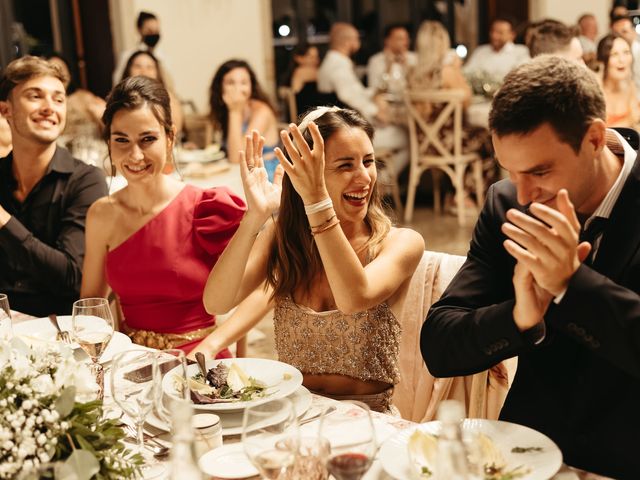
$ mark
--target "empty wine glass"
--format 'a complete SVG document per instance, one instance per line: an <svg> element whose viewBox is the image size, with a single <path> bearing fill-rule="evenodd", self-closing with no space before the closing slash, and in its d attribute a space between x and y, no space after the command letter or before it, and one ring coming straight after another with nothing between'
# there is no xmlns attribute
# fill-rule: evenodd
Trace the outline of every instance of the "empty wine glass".
<svg viewBox="0 0 640 480"><path fill-rule="evenodd" d="M12 337L12 323L9 303L8 298L6 294L0 294L0 340L10 340Z"/></svg>
<svg viewBox="0 0 640 480"><path fill-rule="evenodd" d="M156 384L155 401L153 410L153 414L166 425L170 426L172 421L172 413L175 402L182 401L186 403L190 403L190 395L187 383L187 364L185 355L183 350L178 349L168 349L155 352L156 356L156 364L158 380ZM163 382L170 382L174 385L177 398L163 394ZM168 374L170 377L165 379Z"/></svg>
<svg viewBox="0 0 640 480"><path fill-rule="evenodd" d="M259 470L263 479L276 480L295 460L298 447L298 431L297 420L292 402L287 397L247 408L244 412L242 434L242 441L245 453L253 465Z"/></svg>
<svg viewBox="0 0 640 480"><path fill-rule="evenodd" d="M157 365L157 352L150 350L135 349L122 352L114 356L111 369L111 386L112 396L117 405L134 421L136 428L136 437L138 452L144 456L144 433L143 426L147 416L152 410L156 400L159 380ZM163 468L160 464L152 465L147 462L143 469L143 475L146 479L147 474L156 474L159 469Z"/></svg>
<svg viewBox="0 0 640 480"><path fill-rule="evenodd" d="M321 436L331 440L331 450L328 460L327 467L330 474L334 476L336 480L360 480L371 466L377 447L374 427L368 405L355 401L349 401L351 408L345 412L323 417L320 428Z"/></svg>
<svg viewBox="0 0 640 480"><path fill-rule="evenodd" d="M111 340L114 330L114 323L108 301L103 298L86 298L74 302L72 312L72 337L91 359L91 370L99 387L98 397L102 400L104 393L104 371L99 359Z"/></svg>

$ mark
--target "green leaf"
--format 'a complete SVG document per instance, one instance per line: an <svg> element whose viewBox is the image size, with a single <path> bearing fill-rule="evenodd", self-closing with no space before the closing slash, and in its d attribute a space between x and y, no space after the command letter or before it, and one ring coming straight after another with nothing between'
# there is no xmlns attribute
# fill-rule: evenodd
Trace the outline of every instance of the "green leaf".
<svg viewBox="0 0 640 480"><path fill-rule="evenodd" d="M72 468L75 475L76 480L89 480L100 471L100 464L93 454L85 450L75 450L66 461L65 464Z"/></svg>
<svg viewBox="0 0 640 480"><path fill-rule="evenodd" d="M55 403L55 408L61 418L66 418L72 411L74 407L75 393L75 387L68 387L64 388Z"/></svg>

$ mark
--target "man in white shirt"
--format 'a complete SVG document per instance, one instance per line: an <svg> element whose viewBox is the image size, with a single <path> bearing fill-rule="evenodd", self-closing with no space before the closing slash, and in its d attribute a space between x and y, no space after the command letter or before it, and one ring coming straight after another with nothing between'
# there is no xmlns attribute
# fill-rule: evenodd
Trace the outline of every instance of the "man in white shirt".
<svg viewBox="0 0 640 480"><path fill-rule="evenodd" d="M640 95L640 42L632 21L628 16L612 17L611 26L612 32L622 37L630 44L633 58L633 72L634 82L636 86L637 95Z"/></svg>
<svg viewBox="0 0 640 480"><path fill-rule="evenodd" d="M383 91L394 94L402 94L406 86L406 77L408 70L416 64L417 58L414 52L409 51L410 38L409 33L404 25L400 24L392 24L385 29L384 42L384 47L382 51L377 53L370 57L367 67L367 78L369 87L375 91Z"/></svg>
<svg viewBox="0 0 640 480"><path fill-rule="evenodd" d="M586 13L579 18L577 23L580 31L579 37L578 38L581 44L585 56L591 57L595 57L597 47L598 27L596 19L594 15L590 13Z"/></svg>
<svg viewBox="0 0 640 480"><path fill-rule="evenodd" d="M393 169L398 174L408 163L408 137L406 129L388 123L388 105L384 99L371 89L366 89L355 73L354 65L350 57L360 49L360 40L357 30L352 25L347 23L338 22L333 24L330 33L330 49L327 53L320 67L318 74L318 90L322 93L334 93L342 104L360 112L367 119L374 124L376 131L374 139L375 150L388 149L394 152L394 160Z"/></svg>
<svg viewBox="0 0 640 480"><path fill-rule="evenodd" d="M503 18L497 18L492 21L490 32L490 43L478 46L473 52L471 56L463 68L464 73L470 75L486 73L501 81L508 72L513 68L525 62L530 58L527 46L514 44L515 34L512 23L509 19Z"/></svg>

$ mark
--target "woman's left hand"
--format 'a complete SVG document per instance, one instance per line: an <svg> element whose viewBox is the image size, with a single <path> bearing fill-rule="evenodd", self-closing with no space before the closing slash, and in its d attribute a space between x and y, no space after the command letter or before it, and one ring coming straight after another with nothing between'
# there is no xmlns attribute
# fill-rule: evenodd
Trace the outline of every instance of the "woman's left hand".
<svg viewBox="0 0 640 480"><path fill-rule="evenodd" d="M283 130L279 133L291 161L288 160L280 148L274 149L280 163L289 177L295 189L301 197L305 205L313 204L325 199L329 196L325 185L324 172L325 160L323 139L316 124L312 121L308 126L313 142L313 149L310 148L296 125L291 124L288 132Z"/></svg>

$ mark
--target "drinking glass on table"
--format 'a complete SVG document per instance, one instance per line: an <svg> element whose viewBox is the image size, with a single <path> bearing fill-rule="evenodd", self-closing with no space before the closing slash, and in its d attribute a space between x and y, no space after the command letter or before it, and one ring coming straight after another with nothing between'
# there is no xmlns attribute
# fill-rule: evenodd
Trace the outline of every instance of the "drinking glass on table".
<svg viewBox="0 0 640 480"><path fill-rule="evenodd" d="M351 409L341 414L337 413L333 415L323 417L319 435L331 441L331 451L328 458L327 467L330 474L334 476L336 480L360 480L371 466L377 449L375 430L368 405L357 401L344 401L351 404Z"/></svg>
<svg viewBox="0 0 640 480"><path fill-rule="evenodd" d="M242 441L245 453L251 462L259 471L263 479L272 480L278 479L287 468L294 463L298 447L298 430L297 419L292 402L285 397L255 406L249 407L244 410L242 433Z"/></svg>
<svg viewBox="0 0 640 480"><path fill-rule="evenodd" d="M111 369L111 384L112 398L121 409L134 421L136 428L136 437L138 452L143 456L145 443L143 426L147 417L152 410L156 400L158 384L160 380L158 375L156 351L150 350L135 349L121 352L113 357ZM143 478L156 473L161 468L164 472L164 467L158 464L152 465L147 462L143 468Z"/></svg>
<svg viewBox="0 0 640 480"><path fill-rule="evenodd" d="M12 337L12 323L8 298L6 294L0 294L0 340L10 340Z"/></svg>
<svg viewBox="0 0 640 480"><path fill-rule="evenodd" d="M104 393L104 371L99 359L111 340L114 330L114 323L110 308L107 300L103 298L87 298L74 301L72 312L72 337L91 359L91 371L95 375L97 383L100 387L98 397L102 400Z"/></svg>
<svg viewBox="0 0 640 480"><path fill-rule="evenodd" d="M177 402L190 403L190 392L187 383L187 361L183 350L177 349L168 349L155 352L156 356L156 364L158 380L155 385L156 388L153 412L157 418L167 425L171 427L173 406ZM166 375L171 375L169 380L173 386L174 384L175 396L164 395L162 383Z"/></svg>

